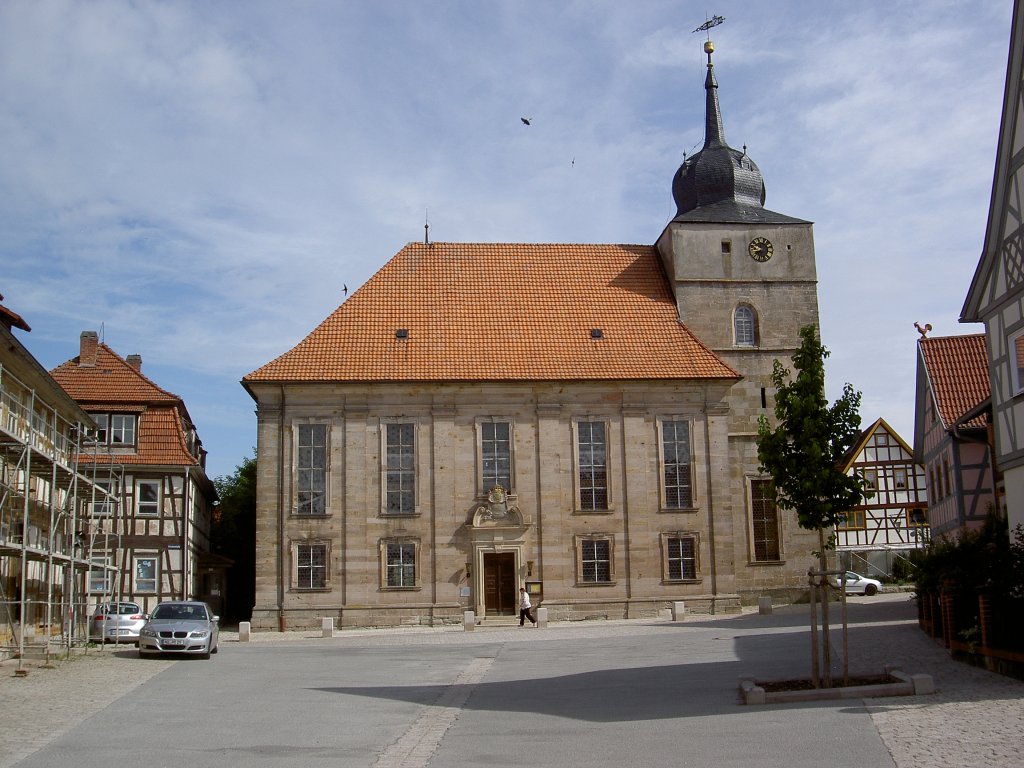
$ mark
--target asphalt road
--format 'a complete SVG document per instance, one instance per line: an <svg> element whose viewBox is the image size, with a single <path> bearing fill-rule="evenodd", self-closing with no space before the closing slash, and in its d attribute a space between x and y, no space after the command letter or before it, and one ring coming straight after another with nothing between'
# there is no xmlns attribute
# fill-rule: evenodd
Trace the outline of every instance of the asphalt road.
<svg viewBox="0 0 1024 768"><path fill-rule="evenodd" d="M809 665L805 607L793 607L765 616L633 622L599 622L465 632L458 628L339 633L327 640L308 634L258 636L249 644L227 641L210 661L140 662L127 650L115 651L110 663L163 665L154 675L67 729L15 765L21 768L140 766L375 766L379 768L426 766L724 766L866 768L917 765L902 758L901 732L927 739L914 720L932 705L958 702L926 697L753 706L740 704L736 679L746 672L762 677L805 676ZM881 672L882 659L907 651L906 672L930 672L936 664L954 664L916 629L907 598L880 596L851 605L853 672ZM1024 685L970 669L968 682L986 685L1019 708ZM1008 750L997 762L944 762L950 765L1016 764L1020 729L1012 724ZM892 653L872 653L888 643Z"/></svg>

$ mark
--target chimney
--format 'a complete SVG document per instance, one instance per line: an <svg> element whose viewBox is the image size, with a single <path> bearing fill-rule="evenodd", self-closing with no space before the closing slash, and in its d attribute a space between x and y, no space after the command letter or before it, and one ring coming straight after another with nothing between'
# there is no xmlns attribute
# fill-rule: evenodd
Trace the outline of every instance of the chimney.
<svg viewBox="0 0 1024 768"><path fill-rule="evenodd" d="M98 334L94 331L83 331L80 337L80 348L79 365L85 367L95 367L97 359L98 341Z"/></svg>
<svg viewBox="0 0 1024 768"><path fill-rule="evenodd" d="M129 354L125 359L127 364L137 372L141 372L141 368L142 362L141 355L137 354Z"/></svg>

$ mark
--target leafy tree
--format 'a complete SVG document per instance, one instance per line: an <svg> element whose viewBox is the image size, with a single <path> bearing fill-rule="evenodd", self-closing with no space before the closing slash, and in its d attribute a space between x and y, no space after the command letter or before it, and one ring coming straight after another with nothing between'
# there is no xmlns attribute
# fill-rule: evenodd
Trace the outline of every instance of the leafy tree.
<svg viewBox="0 0 1024 768"><path fill-rule="evenodd" d="M868 495L863 479L845 474L840 468L840 460L859 438L861 420L858 412L862 395L846 383L842 397L829 407L825 396L824 377L824 361L829 353L818 340L815 325L800 329L801 344L793 357L796 378L778 359L774 364L772 383L776 390L774 411L778 424L773 429L763 415L759 423L758 454L761 470L773 478L776 504L796 512L800 527L819 532L819 556L822 570L826 570L826 551L834 542L834 536L825 539L825 531L834 528L848 511L865 500Z"/></svg>
<svg viewBox="0 0 1024 768"><path fill-rule="evenodd" d="M810 325L800 329L801 344L792 357L796 377L777 359L774 364L772 382L776 390L774 409L777 423L773 428L763 415L759 422L758 453L760 470L773 477L774 499L778 507L795 510L800 526L818 533L819 572L812 581L812 598L821 593L822 643L825 685L831 684L827 588L822 580L827 568L827 550L834 546L834 529L847 512L870 496L862 478L843 473L839 462L860 436L860 394L847 382L841 398L830 407L825 396L824 362L829 353L818 340L816 326ZM819 684L816 618L812 615L812 669L815 685Z"/></svg>
<svg viewBox="0 0 1024 768"><path fill-rule="evenodd" d="M215 511L211 535L212 548L215 553L232 559L234 564L227 573L227 602L224 610L227 621L241 621L250 619L255 594L256 457L248 457L237 466L232 475L215 477L214 482L220 501Z"/></svg>

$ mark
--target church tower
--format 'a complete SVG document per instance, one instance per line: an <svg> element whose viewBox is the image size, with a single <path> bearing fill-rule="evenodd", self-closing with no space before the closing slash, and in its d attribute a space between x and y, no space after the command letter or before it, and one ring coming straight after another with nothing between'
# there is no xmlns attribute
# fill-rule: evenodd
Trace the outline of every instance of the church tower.
<svg viewBox="0 0 1024 768"><path fill-rule="evenodd" d="M658 240L657 248L673 289L680 321L743 377L729 393L729 486L746 498L733 498L734 505L756 511L767 480L758 474L756 439L760 414L773 418L774 402L771 375L776 358L788 365L799 343L799 328L818 324L817 285L812 223L765 209L765 187L761 172L745 149L735 150L726 142L712 57L714 46L709 39L703 47L707 55L705 137L702 150L685 159L673 178L672 191L678 211ZM753 557L754 553L735 552L738 562ZM751 540L759 539L756 520L751 531ZM787 554L781 550L775 559L785 560ZM769 541L766 559L773 559Z"/></svg>
<svg viewBox="0 0 1024 768"><path fill-rule="evenodd" d="M815 260L812 223L765 209L765 185L760 170L745 150L735 150L726 143L712 58L713 42L703 44L707 55L705 137L702 149L684 160L673 177L672 192L678 210L656 245L673 288L680 320L716 353L745 377L732 392L733 434L738 439L756 433L758 415L772 412L770 376L775 358L787 362L799 343L799 328L818 323Z"/></svg>

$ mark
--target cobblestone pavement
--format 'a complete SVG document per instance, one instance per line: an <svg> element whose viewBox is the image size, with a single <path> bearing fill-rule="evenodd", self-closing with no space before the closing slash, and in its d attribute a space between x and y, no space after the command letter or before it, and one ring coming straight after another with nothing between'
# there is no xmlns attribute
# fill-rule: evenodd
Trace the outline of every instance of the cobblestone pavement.
<svg viewBox="0 0 1024 768"><path fill-rule="evenodd" d="M862 700L898 768L1024 766L1024 683L953 661L946 650L918 629L912 597L905 593L850 600L850 673L877 672L888 663L910 673L931 673L938 692L932 695ZM175 660L139 659L134 648L107 647L45 668L40 663L25 662L26 676L15 676L17 661L0 662L0 768L11 766L173 664ZM459 627L337 631L332 643L373 636L375 644L387 645L522 642L553 639L563 632L577 638L664 631L666 621L650 620L553 623L547 630L533 631L511 627L465 632ZM799 617L806 616L807 606L783 606L768 617L750 612L741 617L688 615L687 622L721 621L738 633L776 632L799 625ZM286 643L322 640L320 632L254 633L252 643ZM834 659L841 658L840 633L833 634ZM222 644L237 642L237 633L224 631L221 636ZM833 627L840 621L837 610L832 615Z"/></svg>

